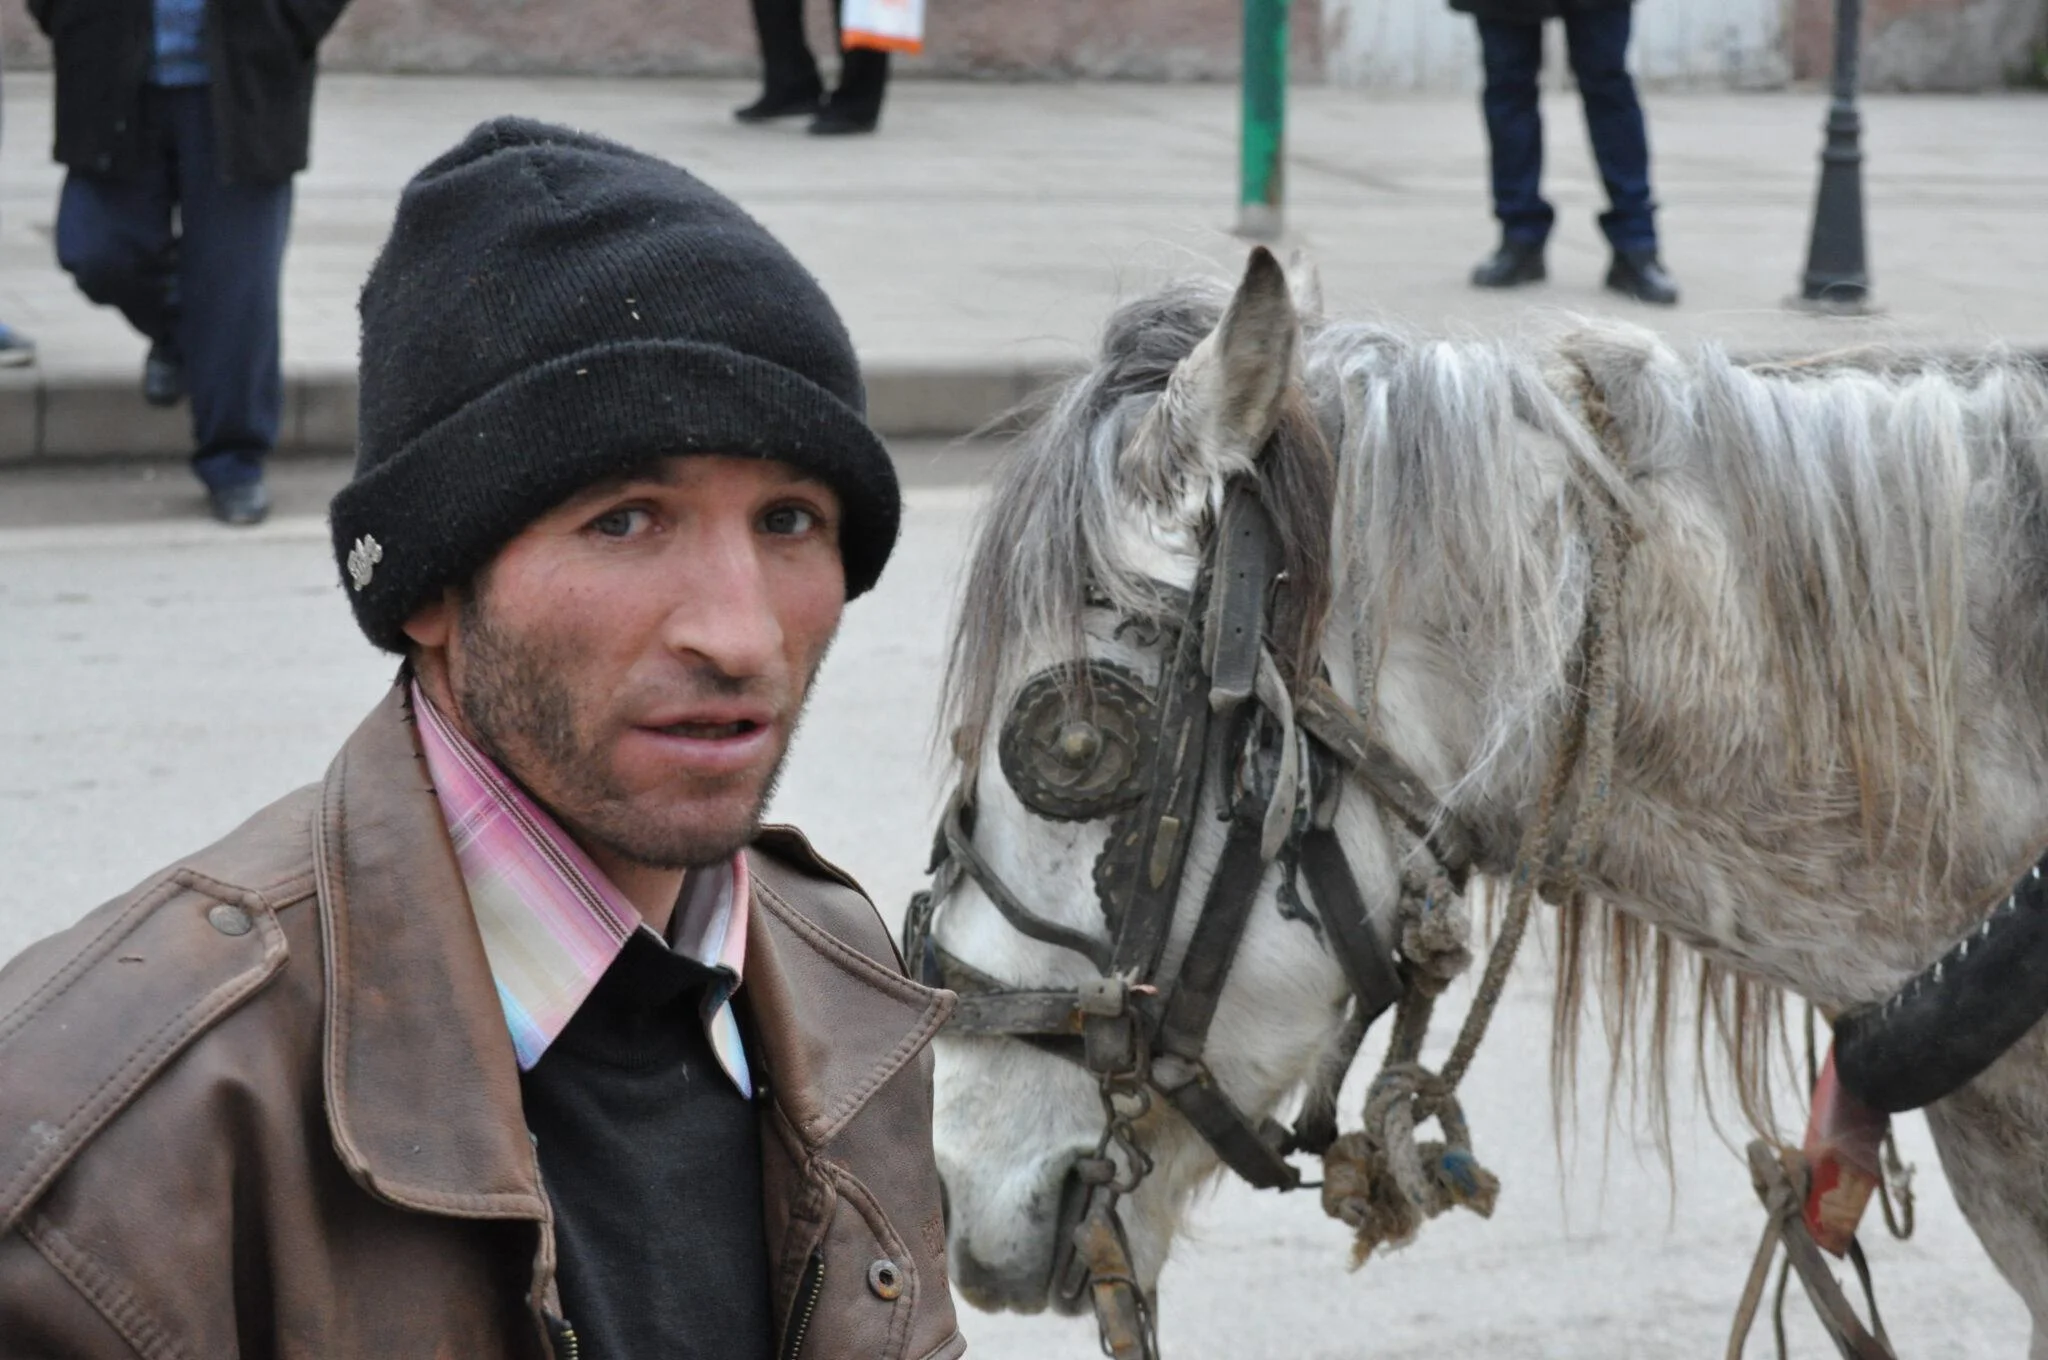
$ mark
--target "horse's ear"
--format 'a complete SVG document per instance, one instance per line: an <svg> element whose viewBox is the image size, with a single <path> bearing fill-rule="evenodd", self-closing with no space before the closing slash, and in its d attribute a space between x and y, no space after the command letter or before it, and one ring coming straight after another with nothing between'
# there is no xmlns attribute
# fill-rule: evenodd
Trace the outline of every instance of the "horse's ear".
<svg viewBox="0 0 2048 1360"><path fill-rule="evenodd" d="M1191 483L1250 470L1279 423L1286 392L1294 381L1300 322L1286 276L1272 253L1262 246L1253 249L1243 278L1218 325L1174 370L1159 401L1125 450L1122 467L1137 493L1165 507L1175 506Z"/></svg>

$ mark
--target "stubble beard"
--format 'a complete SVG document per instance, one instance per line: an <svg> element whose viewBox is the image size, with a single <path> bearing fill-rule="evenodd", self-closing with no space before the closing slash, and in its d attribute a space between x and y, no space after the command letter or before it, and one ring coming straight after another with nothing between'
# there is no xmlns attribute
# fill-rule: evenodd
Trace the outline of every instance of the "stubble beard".
<svg viewBox="0 0 2048 1360"><path fill-rule="evenodd" d="M690 824L642 807L606 766L598 733L582 730L575 693L563 677L574 673L575 645L517 637L499 623L473 592L458 613L465 665L460 689L451 684L456 705L479 748L581 841L601 847L630 862L666 870L690 869L724 862L754 839L787 759L788 738L743 814L723 825ZM728 697L746 692L746 684L705 667L698 690ZM711 797L742 789L752 775L742 775L702 788ZM792 719L789 737L793 737L800 710Z"/></svg>

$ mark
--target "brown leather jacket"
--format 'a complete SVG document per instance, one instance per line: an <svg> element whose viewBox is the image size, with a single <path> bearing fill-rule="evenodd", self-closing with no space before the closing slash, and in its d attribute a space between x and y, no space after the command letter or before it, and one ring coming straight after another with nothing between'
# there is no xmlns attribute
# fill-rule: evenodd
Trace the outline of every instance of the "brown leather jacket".
<svg viewBox="0 0 2048 1360"><path fill-rule="evenodd" d="M350 738L325 777L0 969L0 1356L180 1360L220 1357L545 1357L555 1351L544 1315L556 1311L549 1206L523 1119L515 1058L451 849L397 690ZM953 1357L962 1353L945 1275L941 1196L931 1150L931 1039L952 999L903 978L887 932L866 898L792 831L769 830L756 843L744 997L770 1088L762 1122L767 1237L782 1357Z"/></svg>

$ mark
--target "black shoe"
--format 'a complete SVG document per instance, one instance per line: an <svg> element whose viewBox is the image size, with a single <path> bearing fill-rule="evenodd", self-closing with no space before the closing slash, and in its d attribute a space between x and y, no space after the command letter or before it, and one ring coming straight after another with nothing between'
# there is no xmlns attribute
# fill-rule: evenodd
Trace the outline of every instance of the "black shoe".
<svg viewBox="0 0 2048 1360"><path fill-rule="evenodd" d="M146 358L143 372L142 389L146 403L156 407L171 407L179 403L186 395L182 359L170 345L162 341L153 342Z"/></svg>
<svg viewBox="0 0 2048 1360"><path fill-rule="evenodd" d="M1547 277L1543 244L1508 240L1502 242L1494 254L1473 269L1470 279L1472 286L1485 289L1502 289L1542 281Z"/></svg>
<svg viewBox="0 0 2048 1360"><path fill-rule="evenodd" d="M1675 305L1679 299L1679 290L1673 278L1661 263L1654 251L1616 252L1605 280L1607 288L1643 302L1659 305Z"/></svg>
<svg viewBox="0 0 2048 1360"><path fill-rule="evenodd" d="M811 135L822 136L855 135L875 132L879 120L879 111L857 111L828 103L811 122L807 130Z"/></svg>
<svg viewBox="0 0 2048 1360"><path fill-rule="evenodd" d="M814 90L807 93L765 93L753 103L734 110L735 119L744 124L756 124L784 117L817 115L823 106L822 90Z"/></svg>
<svg viewBox="0 0 2048 1360"><path fill-rule="evenodd" d="M258 480L225 487L208 489L209 506L215 519L230 526L249 526L261 523L268 515L272 506L265 482Z"/></svg>

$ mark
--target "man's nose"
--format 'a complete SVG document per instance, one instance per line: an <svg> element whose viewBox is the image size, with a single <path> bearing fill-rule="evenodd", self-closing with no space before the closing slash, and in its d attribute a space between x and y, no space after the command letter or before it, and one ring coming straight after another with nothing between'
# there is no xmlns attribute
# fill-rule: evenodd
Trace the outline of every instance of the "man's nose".
<svg viewBox="0 0 2048 1360"><path fill-rule="evenodd" d="M770 673L782 657L784 638L767 570L750 525L743 529L726 527L682 547L672 583L678 596L667 618L665 640L671 651L698 658L729 678L746 679Z"/></svg>

